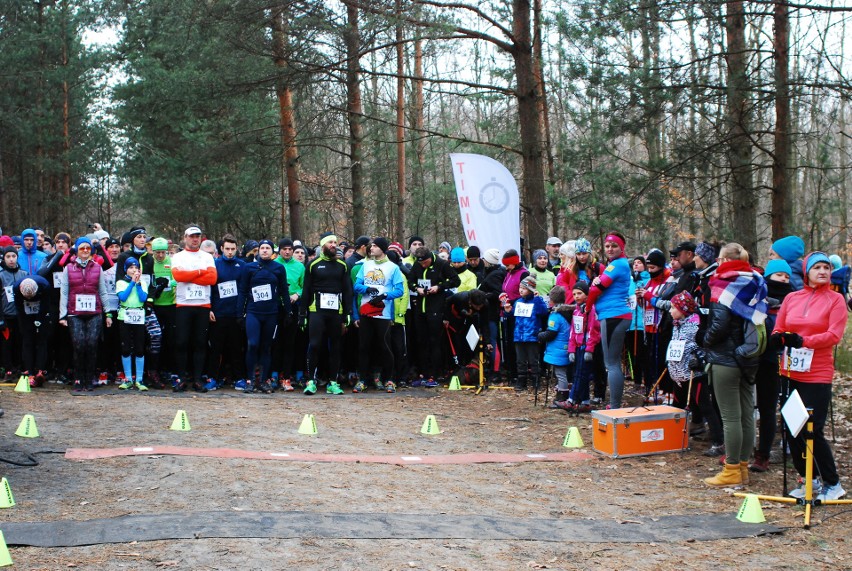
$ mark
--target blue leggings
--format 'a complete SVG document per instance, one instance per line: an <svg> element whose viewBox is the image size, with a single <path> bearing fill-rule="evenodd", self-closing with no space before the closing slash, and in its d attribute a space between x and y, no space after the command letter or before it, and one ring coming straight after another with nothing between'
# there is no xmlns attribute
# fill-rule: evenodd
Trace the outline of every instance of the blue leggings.
<svg viewBox="0 0 852 571"><path fill-rule="evenodd" d="M246 361L247 373L246 380L251 381L255 378L255 367L259 363L261 371L260 381L266 380L270 377L271 361L271 351L277 330L277 315L272 315L247 313L245 322L247 341Z"/></svg>

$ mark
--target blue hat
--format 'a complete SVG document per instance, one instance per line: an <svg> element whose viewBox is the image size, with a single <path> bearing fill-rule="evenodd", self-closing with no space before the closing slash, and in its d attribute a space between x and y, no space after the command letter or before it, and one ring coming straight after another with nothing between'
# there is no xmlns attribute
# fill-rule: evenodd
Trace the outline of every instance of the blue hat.
<svg viewBox="0 0 852 571"><path fill-rule="evenodd" d="M538 258L543 257L548 258L548 255L546 251L542 249L538 249L533 252L532 259L534 263Z"/></svg>
<svg viewBox="0 0 852 571"><path fill-rule="evenodd" d="M85 236L82 236L76 240L74 245L75 249L80 249L78 248L82 245L87 245L91 248L92 247L92 243L90 239Z"/></svg>
<svg viewBox="0 0 852 571"><path fill-rule="evenodd" d="M129 267L133 266L140 267L139 261L134 257L130 256L125 260L124 265L124 271L126 272Z"/></svg>
<svg viewBox="0 0 852 571"><path fill-rule="evenodd" d="M808 255L805 261L805 274L807 274L814 265L819 262L826 262L831 268L831 262L828 256L824 253L819 251L815 251Z"/></svg>
<svg viewBox="0 0 852 571"><path fill-rule="evenodd" d="M797 236L788 236L775 241L772 245L771 249L783 259L790 263L795 261L801 259L805 252L805 245L803 240Z"/></svg>
<svg viewBox="0 0 852 571"><path fill-rule="evenodd" d="M461 263L466 261L464 249L460 247L456 247L451 250L450 255L450 261L455 263L457 262Z"/></svg>
<svg viewBox="0 0 852 571"><path fill-rule="evenodd" d="M790 266L785 260L777 259L773 259L768 262L764 270L764 274L767 278L775 273L785 273L788 277L792 277L792 271Z"/></svg>
<svg viewBox="0 0 852 571"><path fill-rule="evenodd" d="M16 236L12 236L12 240L14 244L20 246L23 244L22 239L22 237L18 235L14 235Z"/></svg>
<svg viewBox="0 0 852 571"><path fill-rule="evenodd" d="M586 239L581 237L576 240L575 245L575 249L576 253L591 253L591 246L590 242Z"/></svg>
<svg viewBox="0 0 852 571"><path fill-rule="evenodd" d="M265 244L265 245L269 245L273 250L274 251L275 250L275 246L273 242L271 240L267 239L263 239L258 242L258 247Z"/></svg>
<svg viewBox="0 0 852 571"><path fill-rule="evenodd" d="M829 256L832 266L834 270L840 269L842 266L842 260L839 255L835 254L834 254L830 256Z"/></svg>

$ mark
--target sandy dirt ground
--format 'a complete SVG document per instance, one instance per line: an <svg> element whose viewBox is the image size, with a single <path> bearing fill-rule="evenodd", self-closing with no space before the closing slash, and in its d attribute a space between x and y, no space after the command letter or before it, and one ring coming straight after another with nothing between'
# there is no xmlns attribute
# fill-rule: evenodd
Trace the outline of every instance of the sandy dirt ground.
<svg viewBox="0 0 852 571"><path fill-rule="evenodd" d="M700 480L718 470L717 462L700 454L709 444L694 440L690 452L612 460L595 453L586 461L413 466L357 463L314 463L150 455L81 461L65 459L65 449L164 445L310 453L426 455L473 453L565 453L562 443L569 426L577 426L590 451L591 417L570 418L561 411L533 405L533 395L494 390L481 395L437 389L412 389L392 395L303 396L299 394L243 395L227 389L203 395L174 395L169 392L73 395L64 387L52 385L24 395L2 388L2 457L13 457L21 451L38 452L39 467L3 466L3 474L9 479L17 505L0 511L0 523L81 520L136 514L187 513L206 511L285 511L547 518L583 518L629 522L634 518L736 512L741 502L727 491L707 489ZM852 506L819 507L810 530L802 530L802 508L763 502L767 522L784 529L782 534L731 540L640 543L605 542L597 543L471 539L332 539L308 536L295 539L215 539L169 540L56 548L10 547L16 569L516 569L852 569ZM841 379L835 388L836 455L845 489L851 489L849 444L852 379ZM770 472L753 476L752 492L780 494L783 469L775 463ZM24 414L34 414L41 436L36 440L13 435ZM168 429L178 409L186 410L193 430L179 433ZM298 434L298 426L306 413L315 414L319 433L313 437ZM428 414L435 415L443 434L422 436L419 428Z"/></svg>

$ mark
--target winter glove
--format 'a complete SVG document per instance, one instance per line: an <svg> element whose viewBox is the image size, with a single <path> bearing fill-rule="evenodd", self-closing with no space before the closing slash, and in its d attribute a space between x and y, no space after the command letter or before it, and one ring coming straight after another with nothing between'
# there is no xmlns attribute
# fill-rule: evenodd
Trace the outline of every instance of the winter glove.
<svg viewBox="0 0 852 571"><path fill-rule="evenodd" d="M368 287L365 292L367 295L373 297L378 295L379 294L379 290L377 288L373 287Z"/></svg>
<svg viewBox="0 0 852 571"><path fill-rule="evenodd" d="M547 342L548 341L546 333L543 331L538 333L537 338L538 342L543 344Z"/></svg>
<svg viewBox="0 0 852 571"><path fill-rule="evenodd" d="M593 353L589 352L584 352L584 362L588 363L592 361L593 359Z"/></svg>
<svg viewBox="0 0 852 571"><path fill-rule="evenodd" d="M694 354L690 359L688 363L689 369L693 371L702 371L706 368L706 363L702 355L698 354Z"/></svg>
<svg viewBox="0 0 852 571"><path fill-rule="evenodd" d="M783 345L793 348L801 348L803 345L803 338L797 333L790 332L786 332L781 334L782 335Z"/></svg>
<svg viewBox="0 0 852 571"><path fill-rule="evenodd" d="M384 305L384 301L388 295L384 294L380 294L382 295L378 295L369 301L369 304L376 307L383 307Z"/></svg>
<svg viewBox="0 0 852 571"><path fill-rule="evenodd" d="M568 357L570 363L574 363L576 358L575 354L573 353L569 353Z"/></svg>

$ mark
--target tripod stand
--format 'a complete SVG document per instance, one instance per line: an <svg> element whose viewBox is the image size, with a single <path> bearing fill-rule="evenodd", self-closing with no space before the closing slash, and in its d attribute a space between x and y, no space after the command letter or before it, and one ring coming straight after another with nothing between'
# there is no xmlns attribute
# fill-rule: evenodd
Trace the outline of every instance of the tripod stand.
<svg viewBox="0 0 852 571"><path fill-rule="evenodd" d="M786 497L763 495L755 495L759 500L772 501L782 503L804 505L805 509L803 529L810 529L811 514L814 506L827 505L845 505L852 504L852 500L820 500L814 498L813 489L813 469L814 465L813 448L813 409L807 408L808 418L804 434L805 440L805 494L803 498ZM745 497L753 494L737 492L733 495L740 497Z"/></svg>

